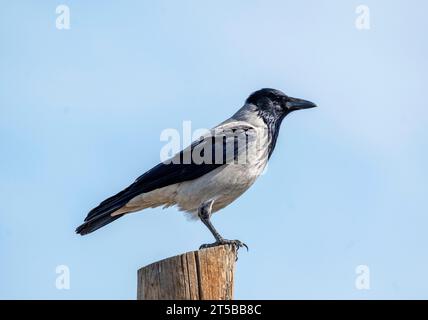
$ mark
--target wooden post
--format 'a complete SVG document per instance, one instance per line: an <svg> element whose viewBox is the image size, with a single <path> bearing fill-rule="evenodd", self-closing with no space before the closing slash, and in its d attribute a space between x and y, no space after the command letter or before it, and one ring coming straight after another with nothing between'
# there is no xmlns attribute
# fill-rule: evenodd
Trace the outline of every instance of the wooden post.
<svg viewBox="0 0 428 320"><path fill-rule="evenodd" d="M151 264L138 270L137 300L151 300L158 299L162 300L171 299L200 300L229 300L233 299L233 284L236 258L237 254L236 250L233 246L226 245L189 252L166 259Z"/></svg>

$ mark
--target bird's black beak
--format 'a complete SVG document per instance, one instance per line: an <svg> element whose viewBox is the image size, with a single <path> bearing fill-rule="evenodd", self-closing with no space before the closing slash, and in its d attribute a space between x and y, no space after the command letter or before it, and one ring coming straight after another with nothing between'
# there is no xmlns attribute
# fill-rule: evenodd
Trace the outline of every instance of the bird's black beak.
<svg viewBox="0 0 428 320"><path fill-rule="evenodd" d="M287 108L289 111L289 112L297 110L306 109L317 107L317 105L312 102L306 100L295 98L289 97L286 103Z"/></svg>

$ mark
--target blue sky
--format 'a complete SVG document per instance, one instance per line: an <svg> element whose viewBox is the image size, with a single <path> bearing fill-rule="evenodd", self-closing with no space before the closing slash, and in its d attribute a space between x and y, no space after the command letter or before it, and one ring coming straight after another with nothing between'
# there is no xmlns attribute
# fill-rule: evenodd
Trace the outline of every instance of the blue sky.
<svg viewBox="0 0 428 320"><path fill-rule="evenodd" d="M250 252L241 251L236 272L236 299L320 299L428 298L427 207L428 115L426 97L428 79L427 4L420 1L242 1L0 1L0 203L0 299L135 299L137 268L166 257L196 249L201 244L213 240L201 222L190 222L174 208L149 210L123 218L87 237L75 236L74 231L92 207L127 185L159 161L160 133L167 128L181 129L183 121L192 120L192 128L210 128L236 112L250 92L263 87L279 88L288 94L317 102L319 108L293 114L284 121L277 146L267 171L245 195L213 217L213 222L225 237L237 238L249 244ZM362 3L370 7L370 29L361 31L355 27L355 8ZM56 5L69 5L71 30L55 29ZM368 265L370 272L370 290L358 290L355 286L357 265ZM55 285L57 265L67 265L70 271L70 290L58 290Z"/></svg>

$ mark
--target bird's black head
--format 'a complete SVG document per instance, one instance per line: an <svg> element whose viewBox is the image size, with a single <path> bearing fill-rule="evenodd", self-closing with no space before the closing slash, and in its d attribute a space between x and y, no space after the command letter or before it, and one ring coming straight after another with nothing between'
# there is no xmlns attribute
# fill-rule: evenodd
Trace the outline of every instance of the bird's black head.
<svg viewBox="0 0 428 320"><path fill-rule="evenodd" d="M314 103L304 100L290 97L279 90L267 88L264 88L253 93L247 98L246 103L256 106L258 112L265 122L269 124L280 121L287 115L292 112L298 110L316 107Z"/></svg>
<svg viewBox="0 0 428 320"><path fill-rule="evenodd" d="M285 116L294 111L316 107L314 103L302 99L294 98L288 96L282 92L276 89L264 88L253 93L246 99L246 104L251 105L256 107L256 111L259 117L261 117L266 124L269 132L272 138L269 147L269 157L270 157L275 147L281 123Z"/></svg>

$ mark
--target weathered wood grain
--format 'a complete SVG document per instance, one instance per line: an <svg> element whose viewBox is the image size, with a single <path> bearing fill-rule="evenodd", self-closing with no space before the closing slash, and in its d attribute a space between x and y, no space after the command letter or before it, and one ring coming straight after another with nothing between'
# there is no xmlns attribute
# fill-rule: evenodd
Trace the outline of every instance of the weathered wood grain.
<svg viewBox="0 0 428 320"><path fill-rule="evenodd" d="M237 251L233 246L226 245L189 252L159 261L151 264L138 270L137 300L153 300L157 299L164 300L168 299L191 300L229 300L233 299L233 293L234 275Z"/></svg>

